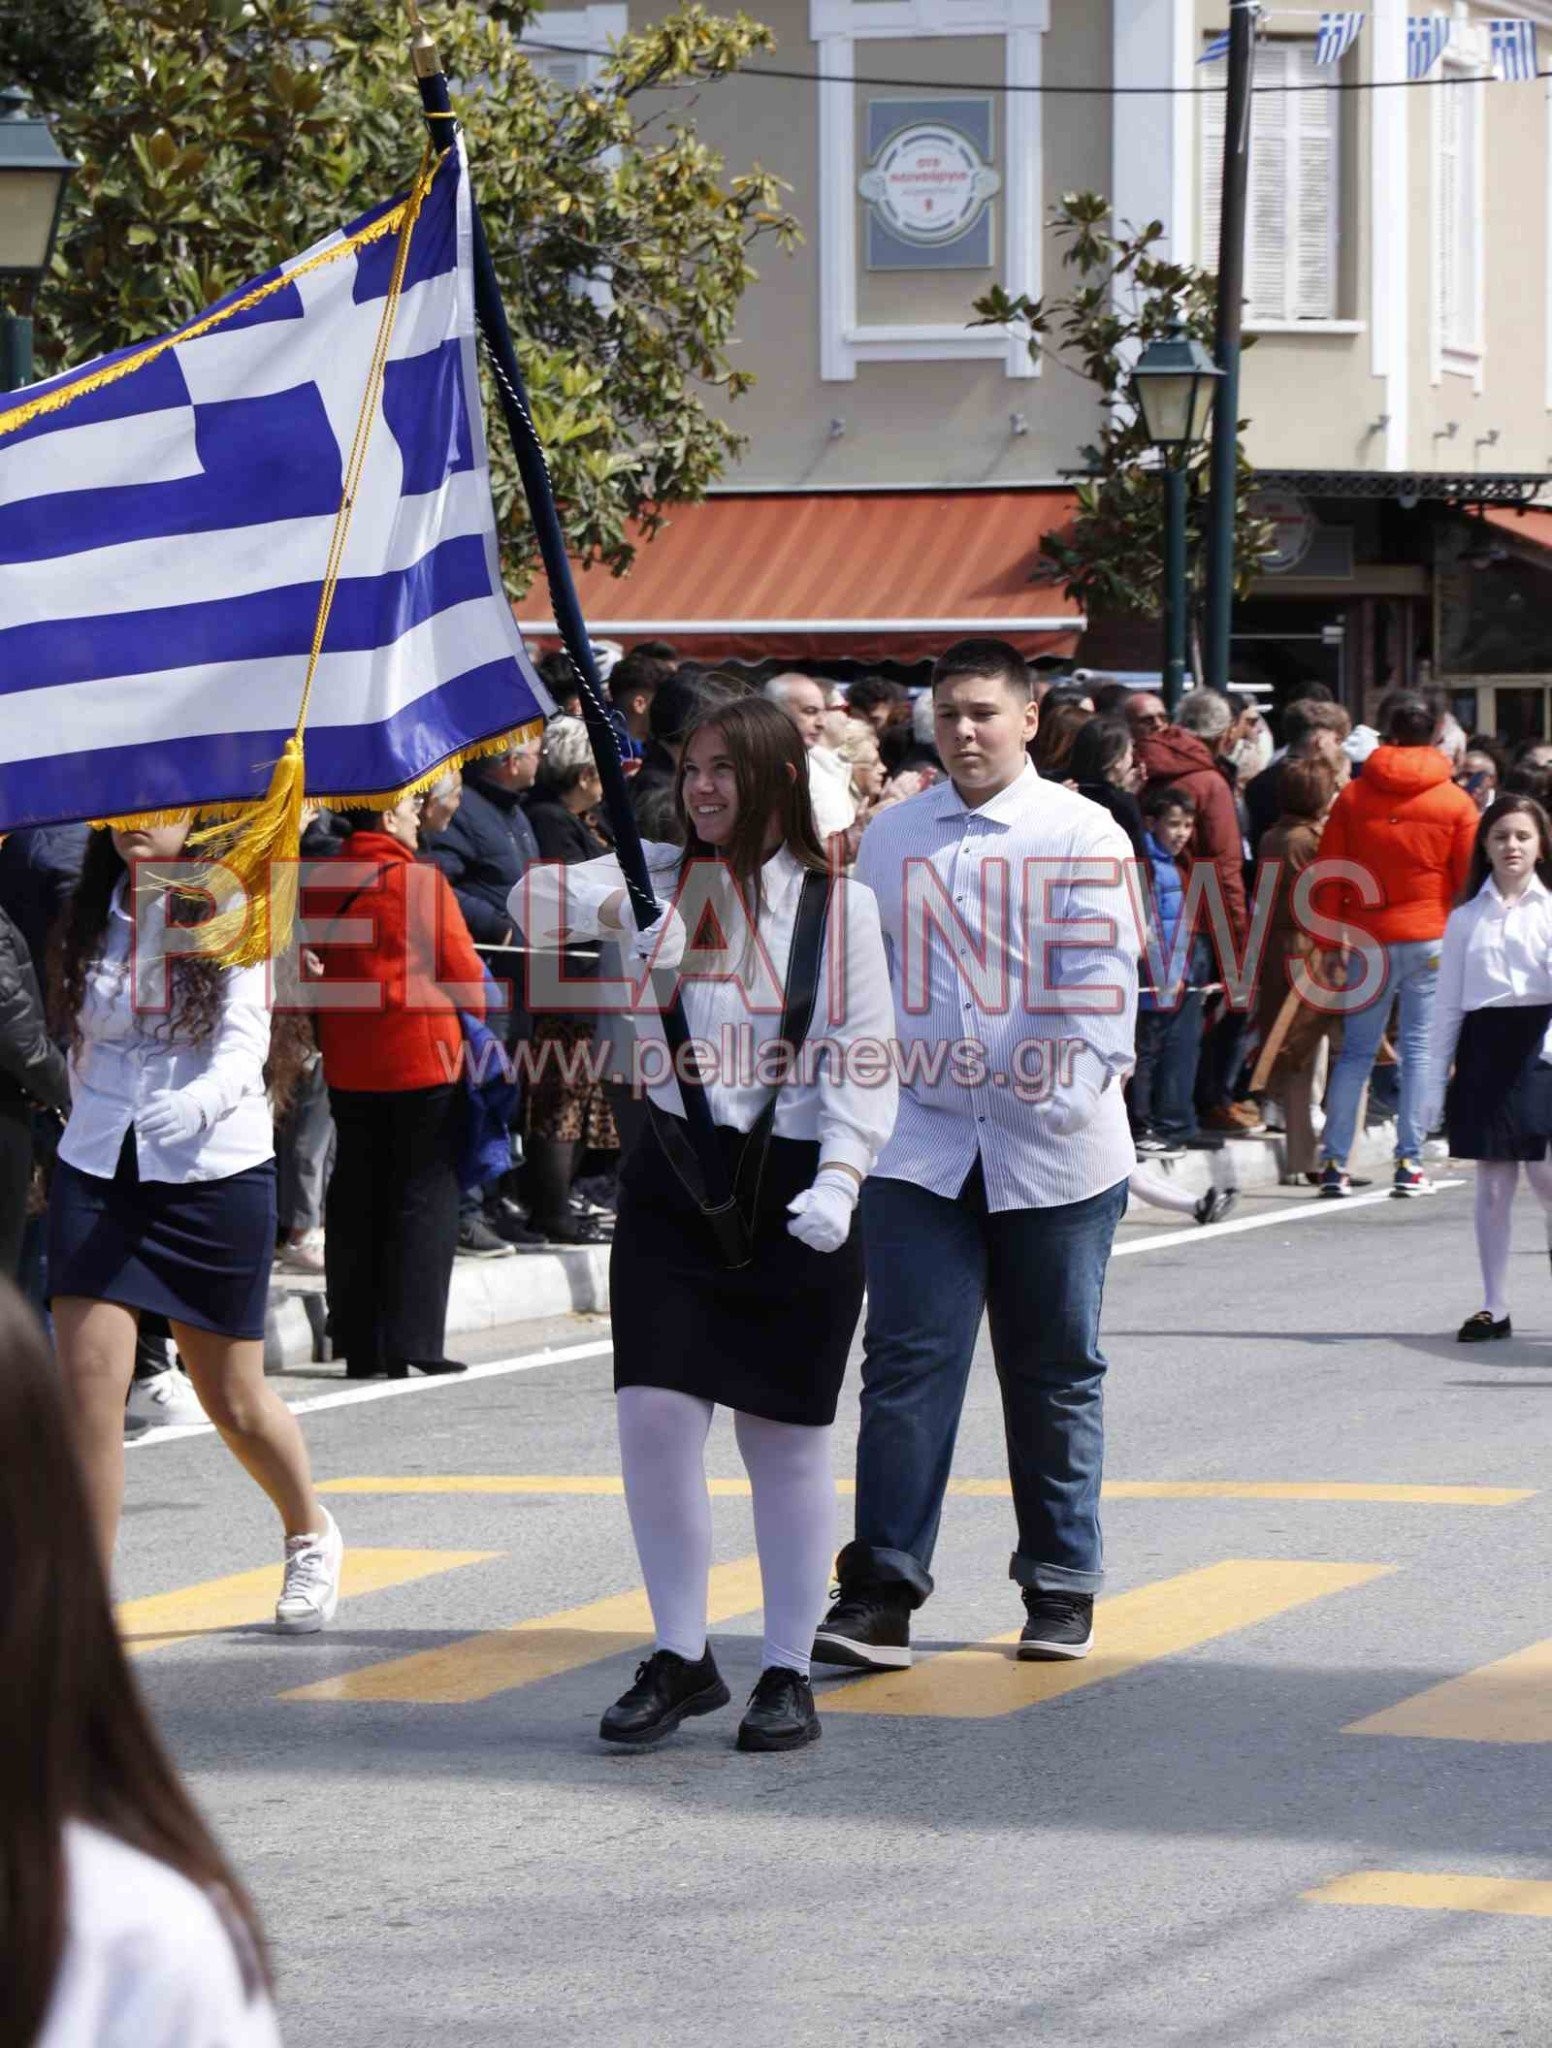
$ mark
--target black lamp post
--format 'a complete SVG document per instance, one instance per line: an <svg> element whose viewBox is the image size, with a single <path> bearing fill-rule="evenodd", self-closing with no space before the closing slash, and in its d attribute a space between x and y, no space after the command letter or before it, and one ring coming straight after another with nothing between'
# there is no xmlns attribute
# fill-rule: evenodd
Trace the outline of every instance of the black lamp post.
<svg viewBox="0 0 1552 2048"><path fill-rule="evenodd" d="M1148 437L1160 456L1165 492L1163 696L1169 715L1173 718L1183 695L1187 653L1187 478L1191 455L1206 441L1221 371L1199 342L1178 326L1166 337L1151 340L1137 361L1132 376L1132 394Z"/></svg>
<svg viewBox="0 0 1552 2048"><path fill-rule="evenodd" d="M0 90L0 292L9 281L21 281L28 307L50 262L67 183L76 166L58 150L46 119L30 111L25 94L15 86ZM32 380L32 323L30 314L0 310L0 391L14 390Z"/></svg>

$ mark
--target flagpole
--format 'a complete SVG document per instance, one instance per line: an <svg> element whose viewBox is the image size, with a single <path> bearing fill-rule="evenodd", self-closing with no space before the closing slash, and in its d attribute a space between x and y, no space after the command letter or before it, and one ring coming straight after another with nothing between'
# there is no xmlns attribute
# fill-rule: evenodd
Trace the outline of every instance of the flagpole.
<svg viewBox="0 0 1552 2048"><path fill-rule="evenodd" d="M580 699L619 862L639 929L652 924L660 913L629 796L615 729L609 719L570 564L547 463L531 415L478 205L471 185L470 202L474 247L475 306L549 585L554 616L578 682ZM714 1222L737 1223L734 1197L705 1091L690 1046L689 1030L675 976L662 1010L664 1036L672 1056L692 1144L704 1175L708 1213ZM415 77L434 147L442 154L453 145L455 126L447 83L434 41L409 0L414 32L410 47Z"/></svg>

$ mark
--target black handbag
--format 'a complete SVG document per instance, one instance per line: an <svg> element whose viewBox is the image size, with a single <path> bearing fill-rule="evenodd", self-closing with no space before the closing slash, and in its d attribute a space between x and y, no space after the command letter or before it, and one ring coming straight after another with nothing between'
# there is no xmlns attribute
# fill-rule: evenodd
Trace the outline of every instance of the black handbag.
<svg viewBox="0 0 1552 2048"><path fill-rule="evenodd" d="M722 1261L729 1270L738 1270L752 1263L755 1222L781 1085L780 1080L743 1141L728 1201L716 1205L709 1202L702 1165L688 1137L686 1124L645 1096L648 1120L668 1163L709 1224ZM783 1049L783 1081L797 1069L799 1053L808 1035L816 1003L829 898L829 876L811 870L804 875L796 913L784 993L783 1012L777 1045Z"/></svg>

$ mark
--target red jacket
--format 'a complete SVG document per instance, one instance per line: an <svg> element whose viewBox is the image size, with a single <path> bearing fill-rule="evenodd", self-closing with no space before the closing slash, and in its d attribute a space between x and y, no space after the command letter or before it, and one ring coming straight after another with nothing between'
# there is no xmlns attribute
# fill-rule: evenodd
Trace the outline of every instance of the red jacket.
<svg viewBox="0 0 1552 2048"><path fill-rule="evenodd" d="M1480 821L1473 799L1454 784L1446 756L1432 746L1384 746L1375 749L1334 804L1320 847L1320 861L1347 860L1366 870L1378 886L1379 904L1365 908L1357 887L1333 885L1322 893L1322 906L1383 944L1442 938L1451 908L1465 883Z"/></svg>
<svg viewBox="0 0 1552 2048"><path fill-rule="evenodd" d="M483 967L452 889L440 869L418 862L413 851L383 832L355 832L333 858L376 865L379 879L364 888L319 887L307 890L304 911L309 920L338 920L347 932L358 920L371 923L370 942L315 941L327 983L376 983L379 993L371 1007L315 1010L314 1021L329 1085L346 1090L396 1092L450 1084L459 1076L462 1039L458 1010L484 1013Z"/></svg>
<svg viewBox="0 0 1552 2048"><path fill-rule="evenodd" d="M1192 797L1196 806L1194 829L1189 851L1192 859L1211 862L1217 871L1225 910L1236 945L1243 948L1249 930L1244 884L1244 847L1233 792L1203 739L1175 725L1145 737L1136 749L1147 787L1176 785Z"/></svg>

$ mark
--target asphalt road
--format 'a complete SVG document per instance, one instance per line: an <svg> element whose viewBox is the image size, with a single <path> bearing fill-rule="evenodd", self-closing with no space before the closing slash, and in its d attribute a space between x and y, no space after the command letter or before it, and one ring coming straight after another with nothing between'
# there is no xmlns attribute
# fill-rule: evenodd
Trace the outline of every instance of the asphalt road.
<svg viewBox="0 0 1552 2048"><path fill-rule="evenodd" d="M258 1898L273 1937L290 2048L465 2048L465 2044L982 2044L1462 2044L1547 2041L1552 1642L1546 1595L1552 1288L1539 1222L1523 1200L1511 1288L1522 1337L1469 1351L1452 1334L1477 1301L1468 1186L1424 1202L1334 1206L1283 1193L1251 1200L1228 1229L1203 1233L1144 1213L1126 1226L1108 1294L1110 1595L1087 1666L1019 1667L994 1640L1019 1626L996 1389L987 1357L975 1373L922 1643L936 1650L904 1678L824 1681L822 1744L791 1758L733 1752L736 1706L647 1754L607 1752L593 1737L598 1712L630 1679L645 1618L617 1484L606 1323L582 1318L486 1345L489 1358L558 1347L576 1356L311 1412L313 1455L354 1554L358 1586L325 1636L279 1641L261 1625L274 1540L267 1507L211 1437L134 1448L119 1583L143 1678L175 1752ZM729 1426L718 1420L710 1469L732 1483L717 1499L717 1652L738 1698L758 1665L750 1516ZM845 1396L837 1470L848 1473L856 1383Z"/></svg>

